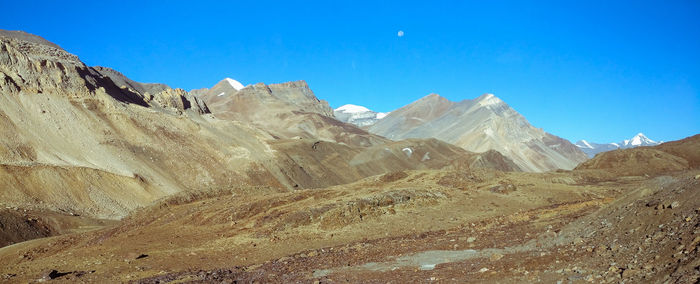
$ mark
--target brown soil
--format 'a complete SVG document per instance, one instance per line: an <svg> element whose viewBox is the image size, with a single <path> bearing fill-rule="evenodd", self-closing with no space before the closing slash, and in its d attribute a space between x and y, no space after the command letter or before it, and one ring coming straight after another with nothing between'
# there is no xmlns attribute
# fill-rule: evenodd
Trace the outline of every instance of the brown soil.
<svg viewBox="0 0 700 284"><path fill-rule="evenodd" d="M683 283L697 278L698 210L700 206L698 172L680 173L650 178L619 177L595 183L577 172L538 174L484 171L472 174L472 178L460 178L460 173L439 171L407 171L381 176L371 177L351 184L320 189L283 192L273 188L242 188L206 194L181 194L136 212L116 226L95 231L47 238L0 249L1 274L10 282L33 281L54 270L65 274L55 281L133 281L149 283L168 281L218 282L226 280L272 282L407 282L424 281L457 282L610 281L661 281L668 279ZM423 266L410 261L430 253L437 254L434 265ZM443 251L476 255L463 258L439 257ZM373 266L393 268L375 270Z"/></svg>

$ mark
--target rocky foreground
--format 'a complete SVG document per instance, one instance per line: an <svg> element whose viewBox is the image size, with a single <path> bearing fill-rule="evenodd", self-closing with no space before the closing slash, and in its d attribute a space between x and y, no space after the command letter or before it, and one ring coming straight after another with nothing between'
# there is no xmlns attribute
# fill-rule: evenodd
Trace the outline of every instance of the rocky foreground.
<svg viewBox="0 0 700 284"><path fill-rule="evenodd" d="M669 172L653 176L618 176L602 170L583 170L546 174L513 173L485 170L469 172L428 170L390 173L335 187L284 192L269 188L246 188L174 196L133 214L119 223L98 230L35 240L0 249L0 275L8 282L27 282L52 279L58 281L162 283L167 282L317 282L321 283L354 282L547 282L652 282L693 283L699 279L698 246L700 239L700 170Z"/></svg>

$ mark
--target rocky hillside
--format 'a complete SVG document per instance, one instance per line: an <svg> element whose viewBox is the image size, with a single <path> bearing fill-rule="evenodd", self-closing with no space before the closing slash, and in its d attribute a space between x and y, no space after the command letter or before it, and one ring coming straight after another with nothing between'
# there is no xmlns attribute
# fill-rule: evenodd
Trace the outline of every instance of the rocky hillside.
<svg viewBox="0 0 700 284"><path fill-rule="evenodd" d="M577 170L605 170L626 175L656 175L664 173L700 168L700 135L696 135L682 140L664 143L657 146L626 149L617 150L598 154L594 158L583 163L576 167Z"/></svg>
<svg viewBox="0 0 700 284"><path fill-rule="evenodd" d="M245 123L264 130L274 137L279 139L292 138L318 139L336 142L354 146L368 146L386 143L386 139L369 133L351 124L338 121L334 118L333 111L326 101L320 100L316 97L305 81L300 81L266 85L262 83L247 86L243 88L234 88L227 78L206 91L200 90L195 93L204 93L200 96L209 106L213 114L218 118Z"/></svg>
<svg viewBox="0 0 700 284"><path fill-rule="evenodd" d="M512 160L523 170L539 172L560 169L571 169L587 159L586 155L568 141L534 127L522 116L497 97L487 94L472 100L466 100L459 102L452 102L436 94L431 94L413 103L392 112L369 128L370 132L392 139L419 138L433 137L454 144L474 152L484 152L490 150L496 150Z"/></svg>
<svg viewBox="0 0 700 284"><path fill-rule="evenodd" d="M274 159L275 155L262 141L270 137L255 129L231 123L219 123L210 116L204 103L181 90L166 88L153 94L128 87L135 85L129 80L116 80L130 83L119 87L112 79L116 73L104 74L84 64L75 56L35 36L21 33L22 37L15 37L13 32L0 35L0 157L0 198L5 206L37 206L52 210L66 209L98 217L114 218L126 215L129 211L168 194L184 190L221 186L236 182L253 182L248 172L260 171L272 176L260 162ZM266 182L280 184L271 176Z"/></svg>

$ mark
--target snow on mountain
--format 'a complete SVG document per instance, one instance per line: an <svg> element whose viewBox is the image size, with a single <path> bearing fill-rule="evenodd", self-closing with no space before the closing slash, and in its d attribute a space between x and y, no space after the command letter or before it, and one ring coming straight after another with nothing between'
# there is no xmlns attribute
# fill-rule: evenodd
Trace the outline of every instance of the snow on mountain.
<svg viewBox="0 0 700 284"><path fill-rule="evenodd" d="M589 143L585 140L581 140L575 144L580 148L586 148L593 149L594 147Z"/></svg>
<svg viewBox="0 0 700 284"><path fill-rule="evenodd" d="M660 144L662 142L657 142L648 138L643 133L639 133L630 139L626 139L621 142L617 143L606 143L602 144L594 143L587 142L586 140L581 140L575 143L580 149L590 157L594 157L598 153L619 149L623 149L636 147L643 146L652 146Z"/></svg>
<svg viewBox="0 0 700 284"><path fill-rule="evenodd" d="M336 111L340 111L348 113L360 113L367 112L371 111L368 108L361 106L349 104L346 104L334 110Z"/></svg>
<svg viewBox="0 0 700 284"><path fill-rule="evenodd" d="M244 88L244 85L237 81L233 79L229 78L225 78L225 79L234 89L238 91Z"/></svg>
<svg viewBox="0 0 700 284"><path fill-rule="evenodd" d="M626 146L650 146L659 144L659 143L648 138L642 133L638 133L637 135L632 138L628 140L624 140L622 144L623 144L623 148Z"/></svg>
<svg viewBox="0 0 700 284"><path fill-rule="evenodd" d="M495 95L486 93L474 99L452 102L437 94L430 94L410 104L396 110L370 127L368 131L395 140L414 138L436 138L474 152L483 152L494 150L509 158L521 169L525 171L541 172L558 169L571 169L588 158L579 148L566 140L548 133L531 125L525 118Z"/></svg>
<svg viewBox="0 0 700 284"><path fill-rule="evenodd" d="M388 113L375 112L365 107L351 104L346 104L334 110L334 114L337 119L343 122L350 123L360 127L369 126L375 124L379 120L385 117Z"/></svg>

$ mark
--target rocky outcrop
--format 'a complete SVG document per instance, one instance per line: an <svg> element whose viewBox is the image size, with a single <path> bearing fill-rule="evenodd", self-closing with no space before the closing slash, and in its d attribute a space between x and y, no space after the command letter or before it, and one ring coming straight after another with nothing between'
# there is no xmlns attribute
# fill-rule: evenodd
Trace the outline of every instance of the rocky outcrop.
<svg viewBox="0 0 700 284"><path fill-rule="evenodd" d="M148 93L155 94L172 88L164 84L158 83L142 83L134 81L130 79L121 73L113 69L106 67L96 66L91 68L102 75L110 78L115 84L121 88L131 89L136 92L142 95Z"/></svg>
<svg viewBox="0 0 700 284"><path fill-rule="evenodd" d="M147 107L156 106L160 108L172 109L180 113L191 109L200 114L208 113L205 103L181 90L173 90L163 84L146 84L133 81L117 71L103 67L89 67L80 61L78 57L39 37L21 32L0 31L0 90L7 93L22 94L45 93L72 98L94 98L98 92L112 97L122 102ZM154 98L155 106L148 103Z"/></svg>
<svg viewBox="0 0 700 284"><path fill-rule="evenodd" d="M157 93L152 98L149 93L145 93L146 102L148 102L152 105L156 105L162 108L174 110L175 112L181 111L192 110L199 114L205 114L210 112L206 104L200 99L182 89L166 89Z"/></svg>

